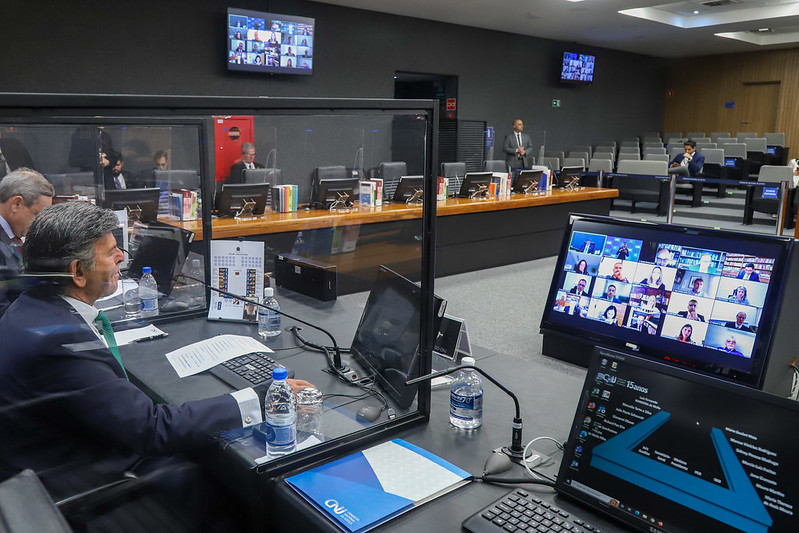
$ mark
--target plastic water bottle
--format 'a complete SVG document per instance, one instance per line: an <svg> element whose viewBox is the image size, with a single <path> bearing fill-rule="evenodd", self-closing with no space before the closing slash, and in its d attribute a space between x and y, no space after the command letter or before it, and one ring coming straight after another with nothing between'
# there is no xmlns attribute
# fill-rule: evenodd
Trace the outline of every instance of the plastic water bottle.
<svg viewBox="0 0 799 533"><path fill-rule="evenodd" d="M153 276L151 267L145 266L142 270L143 275L139 283L139 295L141 302L141 317L149 317L158 316L159 312L158 299L158 291L157 284Z"/></svg>
<svg viewBox="0 0 799 533"><path fill-rule="evenodd" d="M450 401L450 423L457 428L466 429L473 429L482 425L482 418L483 389L481 377L472 369L462 369L455 377L451 384ZM463 357L461 364L466 365L475 365L475 360L470 357Z"/></svg>
<svg viewBox="0 0 799 533"><path fill-rule="evenodd" d="M258 312L258 334L263 338L269 338L277 336L281 333L281 318L279 313L263 307L259 307ZM271 287L264 287L264 295L263 304L279 311L280 307L274 296L274 289Z"/></svg>
<svg viewBox="0 0 799 533"><path fill-rule="evenodd" d="M293 391L287 381L287 370L282 367L275 367L272 372L272 382L265 396L264 405L265 418L267 433L266 437L267 445L267 452L270 457L283 455L294 452L296 445L296 426L297 422L296 401Z"/></svg>

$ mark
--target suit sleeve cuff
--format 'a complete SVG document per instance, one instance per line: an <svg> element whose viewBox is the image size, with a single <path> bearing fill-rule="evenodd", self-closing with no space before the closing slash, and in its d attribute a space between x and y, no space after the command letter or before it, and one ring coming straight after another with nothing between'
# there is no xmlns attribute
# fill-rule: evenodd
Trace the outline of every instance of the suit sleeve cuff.
<svg viewBox="0 0 799 533"><path fill-rule="evenodd" d="M236 401L238 405L241 417L242 427L246 427L263 422L262 415L262 411L259 398L252 388L247 388L229 393Z"/></svg>

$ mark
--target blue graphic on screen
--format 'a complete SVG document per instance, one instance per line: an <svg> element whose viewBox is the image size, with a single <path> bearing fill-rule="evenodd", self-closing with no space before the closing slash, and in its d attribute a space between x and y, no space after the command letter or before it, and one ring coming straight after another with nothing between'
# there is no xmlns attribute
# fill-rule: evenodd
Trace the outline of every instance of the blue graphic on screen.
<svg viewBox="0 0 799 533"><path fill-rule="evenodd" d="M600 255L605 245L606 236L604 235L580 232L574 231L570 245L570 249L575 251L589 254Z"/></svg>
<svg viewBox="0 0 799 533"><path fill-rule="evenodd" d="M602 255L606 257L613 257L624 260L634 261L638 261L640 256L643 241L639 240L634 240L627 238L608 236Z"/></svg>
<svg viewBox="0 0 799 533"><path fill-rule="evenodd" d="M721 430L712 427L710 434L729 488L720 486L637 453L634 449L670 419L670 413L661 411L594 448L590 465L594 467L733 527L750 532L766 532L773 522L728 441Z"/></svg>

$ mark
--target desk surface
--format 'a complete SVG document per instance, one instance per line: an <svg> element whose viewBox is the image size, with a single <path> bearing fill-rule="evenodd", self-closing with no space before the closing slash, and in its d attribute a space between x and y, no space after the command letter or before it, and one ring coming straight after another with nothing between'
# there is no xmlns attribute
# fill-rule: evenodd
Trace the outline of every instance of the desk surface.
<svg viewBox="0 0 799 533"><path fill-rule="evenodd" d="M519 396L524 424L523 437L524 443L537 436L549 436L565 442L577 403L585 369L520 360L475 347L473 351L480 357L478 364ZM467 432L455 429L448 422L449 393L447 389L433 391L430 423L397 432L383 432L385 439L400 437L441 456L473 474L479 474L489 452L510 442L513 404L510 398L484 380L484 425L476 431ZM144 378L144 388L155 397L178 403L192 399L228 392L230 388L214 377L205 373L180 380L163 357L163 353L188 343L199 336L223 333L254 334L255 325L209 322L201 317L189 321L164 324L162 328L170 332L170 337L121 349L125 363L134 378ZM380 528L389 531L459 531L463 520L509 490L509 486L494 486L475 482L395 519ZM267 485L267 489L258 496L269 501L271 518L267 520L276 530L295 531L337 530L284 483L282 476L266 483L265 474L238 458L227 458L224 468L230 477L249 478L253 487ZM360 304L352 298L309 307L306 318L313 321L334 315L331 328L341 344L348 346L360 315ZM327 393L346 387L331 380L323 382L328 376L320 371L324 366L322 355L311 352L279 351L276 357L298 371L298 376L316 383ZM528 490L566 510L579 513L581 508L545 487L525 486ZM604 531L622 531L618 526L597 518L592 523ZM561 454L554 452L555 464L544 471L551 476L556 473ZM506 474L516 477L525 475L521 467L516 466ZM285 345L294 344L285 332L278 339ZM540 449L546 453L555 449L542 442ZM263 514L263 500L253 504ZM302 296L297 296L296 306L305 303ZM267 518L260 515L260 524ZM242 469L235 474L230 469Z"/></svg>
<svg viewBox="0 0 799 533"><path fill-rule="evenodd" d="M378 207L354 208L350 212L333 214L326 210L302 210L286 213L274 213L269 210L262 216L249 219L219 218L212 220L213 238L228 238L341 226L418 219L422 216L422 206L408 206L404 204L386 204ZM617 197L619 192L615 189L602 189L587 187L573 191L555 190L540 194L523 195L516 194L506 198L492 198L485 200L471 200L463 198L450 198L437 204L437 216L446 216L540 206L593 200ZM160 221L194 232L196 241L203 238L202 221L177 222L164 217Z"/></svg>

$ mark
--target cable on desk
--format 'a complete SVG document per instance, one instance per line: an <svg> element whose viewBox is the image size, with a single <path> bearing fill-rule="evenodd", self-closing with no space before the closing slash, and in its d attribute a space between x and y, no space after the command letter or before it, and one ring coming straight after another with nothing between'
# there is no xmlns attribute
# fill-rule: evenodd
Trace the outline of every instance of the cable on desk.
<svg viewBox="0 0 799 533"><path fill-rule="evenodd" d="M480 481L485 483L504 484L538 484L555 488L555 482L549 479L527 478L509 478L494 476L482 476L472 478L476 481Z"/></svg>
<svg viewBox="0 0 799 533"><path fill-rule="evenodd" d="M529 441L524 450L522 464L528 473L535 479L539 479L551 481L554 483L554 480L548 476L539 472L532 470L527 460L528 454L533 443L543 440L554 442L558 450L562 452L564 451L564 445L556 439L548 436L540 436Z"/></svg>

